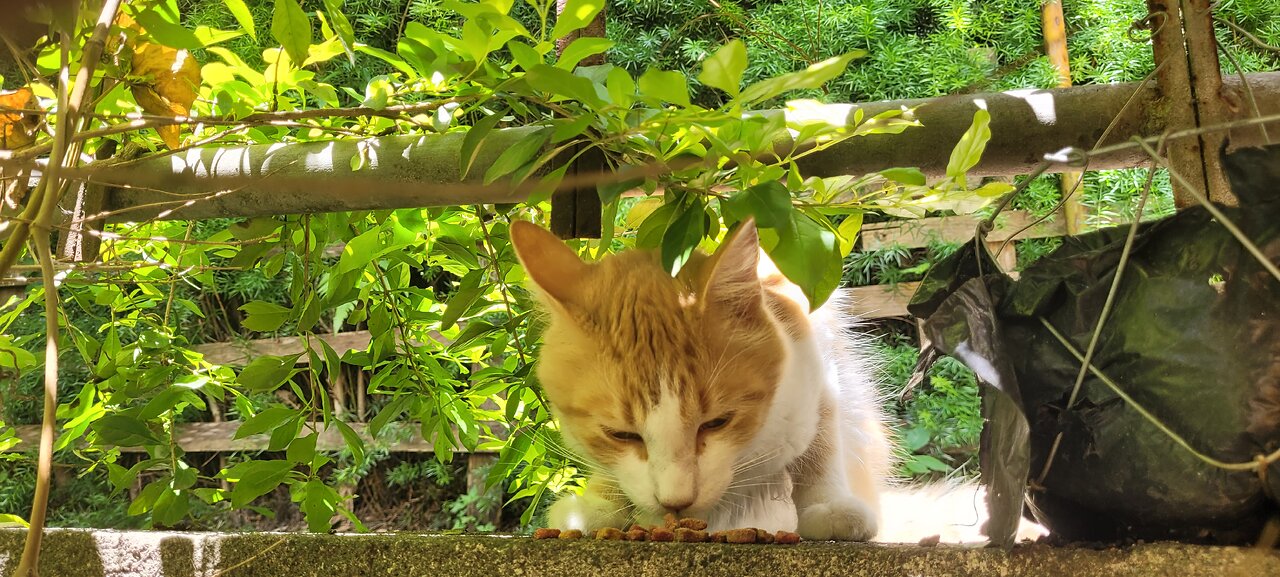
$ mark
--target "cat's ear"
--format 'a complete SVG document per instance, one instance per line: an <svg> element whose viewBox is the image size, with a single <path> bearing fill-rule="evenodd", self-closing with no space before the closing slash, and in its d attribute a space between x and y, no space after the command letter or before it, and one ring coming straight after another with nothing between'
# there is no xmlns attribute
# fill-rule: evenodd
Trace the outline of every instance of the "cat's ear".
<svg viewBox="0 0 1280 577"><path fill-rule="evenodd" d="M759 240L754 219L748 218L732 231L712 256L711 272L703 292L704 302L726 304L735 309L758 306L763 302L762 286L759 279L757 269L759 262Z"/></svg>
<svg viewBox="0 0 1280 577"><path fill-rule="evenodd" d="M556 236L536 225L525 221L513 221L510 230L510 238L518 258L538 288L547 296L562 305L574 304L580 295L584 280L591 272L591 266L583 261Z"/></svg>

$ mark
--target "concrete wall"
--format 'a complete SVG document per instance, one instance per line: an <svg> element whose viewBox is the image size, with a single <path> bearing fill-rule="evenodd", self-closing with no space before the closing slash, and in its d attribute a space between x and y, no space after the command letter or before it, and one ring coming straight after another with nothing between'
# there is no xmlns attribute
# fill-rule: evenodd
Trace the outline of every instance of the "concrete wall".
<svg viewBox="0 0 1280 577"><path fill-rule="evenodd" d="M40 573L42 577L231 577L462 576L507 577L543 575L561 577L620 575L629 577L726 576L766 575L770 577L851 575L874 576L998 576L1147 577L1164 575L1230 577L1280 575L1280 554L1239 548L1159 544L1100 550L1021 546L1009 551L948 546L929 547L864 544L806 543L796 546L657 543L535 541L526 537L399 534L335 535L254 533L236 534L54 530L47 533ZM16 567L25 532L0 529L0 576L8 577Z"/></svg>

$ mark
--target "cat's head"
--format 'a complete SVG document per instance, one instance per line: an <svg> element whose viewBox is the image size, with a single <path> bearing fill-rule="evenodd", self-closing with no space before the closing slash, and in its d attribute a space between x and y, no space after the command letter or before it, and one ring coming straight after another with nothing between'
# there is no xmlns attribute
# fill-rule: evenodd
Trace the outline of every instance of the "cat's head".
<svg viewBox="0 0 1280 577"><path fill-rule="evenodd" d="M755 226L749 221L738 227L712 256L695 254L674 279L663 269L656 251L630 250L588 264L549 232L527 222L513 223L511 239L549 317L537 373L569 444L605 473L642 512L657 516L668 511L705 516L731 486L736 469L753 456L748 453L766 418L788 353L781 325L769 311L765 288L756 270L761 258Z"/></svg>

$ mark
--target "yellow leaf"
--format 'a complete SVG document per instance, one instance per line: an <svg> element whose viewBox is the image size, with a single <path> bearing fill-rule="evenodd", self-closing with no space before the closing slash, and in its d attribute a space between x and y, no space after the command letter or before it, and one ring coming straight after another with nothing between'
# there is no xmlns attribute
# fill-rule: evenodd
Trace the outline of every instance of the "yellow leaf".
<svg viewBox="0 0 1280 577"><path fill-rule="evenodd" d="M141 80L130 88L140 107L149 114L167 116L186 116L196 98L201 79L199 63L186 51L151 43L140 43L135 50L131 75ZM165 126L157 129L165 143L171 150L181 145L180 126Z"/></svg>
<svg viewBox="0 0 1280 577"><path fill-rule="evenodd" d="M0 149L6 149L10 150L24 147L30 144L35 140L36 130L40 122L39 114L19 111L21 110L34 110L38 108L37 102L30 88L25 88L9 91L0 91Z"/></svg>

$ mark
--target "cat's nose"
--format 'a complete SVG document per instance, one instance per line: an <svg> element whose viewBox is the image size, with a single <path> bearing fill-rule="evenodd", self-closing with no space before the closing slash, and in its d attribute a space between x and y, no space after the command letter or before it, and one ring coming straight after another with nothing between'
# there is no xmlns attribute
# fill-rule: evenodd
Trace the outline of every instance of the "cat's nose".
<svg viewBox="0 0 1280 577"><path fill-rule="evenodd" d="M676 501L674 500L659 501L660 505L668 511L672 513L679 513L679 512L689 508L693 505L694 501L690 499Z"/></svg>

